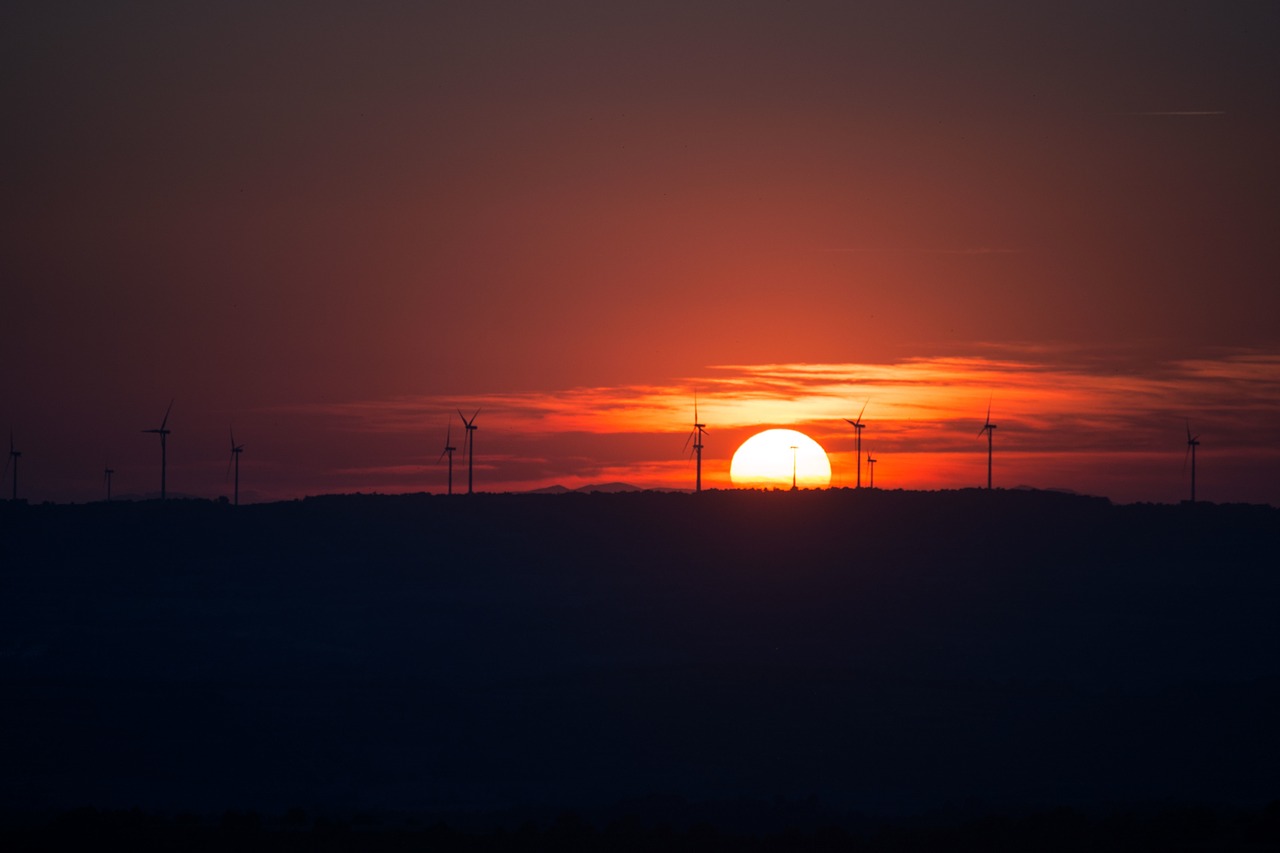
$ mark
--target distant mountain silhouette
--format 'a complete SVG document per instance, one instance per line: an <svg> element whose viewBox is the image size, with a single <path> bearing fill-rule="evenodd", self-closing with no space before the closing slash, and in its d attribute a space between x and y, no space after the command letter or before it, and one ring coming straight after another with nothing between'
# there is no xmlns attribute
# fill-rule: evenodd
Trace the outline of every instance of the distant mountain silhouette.
<svg viewBox="0 0 1280 853"><path fill-rule="evenodd" d="M595 484L578 487L575 491L583 493L609 493L632 492L645 491L641 488L624 482L608 482L610 483Z"/></svg>
<svg viewBox="0 0 1280 853"><path fill-rule="evenodd" d="M643 488L622 482L612 482L608 483L584 485L572 489L559 484L527 491L523 494L555 494L578 493L613 493L646 491Z"/></svg>
<svg viewBox="0 0 1280 853"><path fill-rule="evenodd" d="M1071 495L1080 495L1081 493L1075 490L1069 488L1061 487L1053 488L1055 487L1040 487L1023 484L1020 484L1013 487L1013 490L1022 491L1041 491Z"/></svg>

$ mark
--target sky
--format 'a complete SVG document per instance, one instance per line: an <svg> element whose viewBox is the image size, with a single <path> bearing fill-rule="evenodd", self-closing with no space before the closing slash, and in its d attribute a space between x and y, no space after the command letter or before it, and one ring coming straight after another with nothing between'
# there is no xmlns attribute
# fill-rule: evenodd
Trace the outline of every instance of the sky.
<svg viewBox="0 0 1280 853"><path fill-rule="evenodd" d="M458 411L476 412L475 487L488 491L613 482L689 489L695 463L684 454L695 392L707 430L703 485L726 488L733 449L767 427L800 428L829 451L835 487L857 482L851 419L866 405L864 440L883 488L958 488L985 484L987 407L995 424L995 485L1071 489L1125 501L1177 501L1189 496L1186 430L1198 435L1197 495L1204 500L1280 503L1280 53L1280 7L1270 3L1026 2L335 3L54 2L7 5L0 26L0 176L0 429L12 430L21 496L33 501L97 501L110 465L117 495L146 495L159 489L158 425L172 399L167 478L172 494L227 496L230 430L242 446L242 500L277 500L319 493L444 491L446 434L461 448Z"/></svg>

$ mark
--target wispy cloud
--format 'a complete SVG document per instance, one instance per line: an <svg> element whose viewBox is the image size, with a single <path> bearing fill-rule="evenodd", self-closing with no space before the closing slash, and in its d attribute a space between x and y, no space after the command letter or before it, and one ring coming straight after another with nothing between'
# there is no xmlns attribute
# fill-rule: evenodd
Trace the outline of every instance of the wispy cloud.
<svg viewBox="0 0 1280 853"><path fill-rule="evenodd" d="M1221 116L1227 113L1221 110L1162 110L1160 111L1142 111L1131 113L1129 115L1141 116L1166 117L1190 117Z"/></svg>
<svg viewBox="0 0 1280 853"><path fill-rule="evenodd" d="M873 247L843 247L822 249L824 253L841 254L906 254L929 255L955 255L966 256L1023 254L1033 250L1025 247L995 247L987 246L965 247Z"/></svg>

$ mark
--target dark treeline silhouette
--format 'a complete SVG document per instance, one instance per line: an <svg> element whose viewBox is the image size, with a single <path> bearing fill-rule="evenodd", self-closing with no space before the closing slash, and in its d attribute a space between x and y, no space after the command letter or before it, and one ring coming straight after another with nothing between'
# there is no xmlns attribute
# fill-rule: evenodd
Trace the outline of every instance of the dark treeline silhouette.
<svg viewBox="0 0 1280 853"><path fill-rule="evenodd" d="M0 812L13 819L88 806L158 815L304 811L318 819L360 810L465 825L464 815L521 814L544 822L566 808L590 817L622 802L814 802L826 825L856 830L859 820L944 811L956 826L983 814L1026 815L1066 806L1096 816L1128 806L1179 802L1257 810L1280 795L1278 634L1280 510L1259 505L1113 505L1102 499L1047 492L991 490L921 493L852 489L819 491L433 496L338 496L247 506L192 500L0 507L0 725L7 734L0 769ZM730 833L782 831L750 823L756 811L707 808L681 827L703 822Z"/></svg>

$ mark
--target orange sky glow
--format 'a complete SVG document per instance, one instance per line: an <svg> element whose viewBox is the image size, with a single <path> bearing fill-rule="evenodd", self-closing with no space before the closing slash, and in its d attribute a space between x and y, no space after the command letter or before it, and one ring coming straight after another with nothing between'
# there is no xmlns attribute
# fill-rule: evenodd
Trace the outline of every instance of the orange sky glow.
<svg viewBox="0 0 1280 853"><path fill-rule="evenodd" d="M1273 501L1280 451L1270 446L1269 427L1280 415L1280 356L1238 352L1215 359L1170 363L1156 376L1134 376L1085 360L1075 367L1051 367L1023 356L911 359L894 364L725 365L664 385L565 389L557 393L479 394L464 399L424 397L293 407L283 413L335 429L366 445L371 456L386 456L385 448L402 448L408 458L379 465L354 465L332 470L333 488L390 491L443 491L446 471L437 461L448 428L461 448L461 425L455 410L480 411L475 468L478 490L525 490L556 484L571 487L620 481L649 488L690 488L694 462L680 453L692 422L693 392L697 390L700 418L708 426L703 473L705 488L729 488L728 464L736 447L751 434L768 427L797 428L820 442L832 460L832 487L852 487L856 481L852 430L845 421L866 405L863 450L877 455L879 487L933 489L979 486L985 483L985 439L978 436L990 400L996 431L996 485L1070 489L1127 500L1181 500L1189 479L1183 465L1186 422L1204 439L1198 456L1201 496L1210 495L1229 472L1235 500ZM465 462L460 450L455 457L455 487Z"/></svg>
<svg viewBox="0 0 1280 853"><path fill-rule="evenodd" d="M835 487L856 483L849 418L867 401L865 440L884 488L947 488L985 485L985 441L976 435L991 400L999 485L1076 489L1122 500L1178 501L1190 493L1182 465L1187 419L1200 435L1199 496L1206 500L1280 502L1276 453L1280 391L1280 120L1274 4L1181 3L1174 11L1136 0L1058 4L876 0L856 4L748 2L369 4L44 2L17 7L0 30L0 88L9 112L0 143L0 283L5 321L0 340L0 425L22 455L18 497L34 502L101 500L109 465L117 496L147 497L159 489L157 424L173 398L168 481L175 495L228 495L229 429L241 445L241 498L260 501L331 492L442 492L444 429L478 407L476 487L500 491L617 481L661 488L689 488L693 462L681 456L696 390L707 427L704 484L723 488L734 448L754 430L793 426L828 449Z"/></svg>

